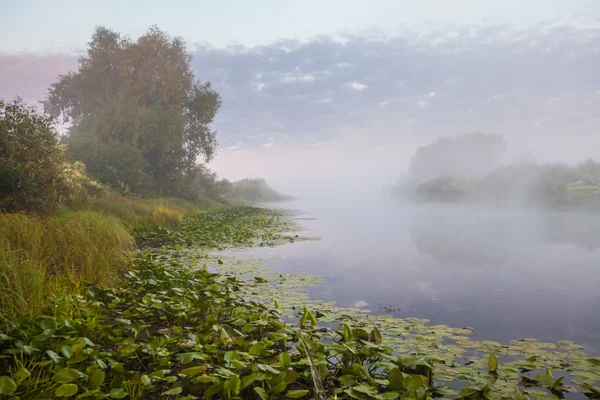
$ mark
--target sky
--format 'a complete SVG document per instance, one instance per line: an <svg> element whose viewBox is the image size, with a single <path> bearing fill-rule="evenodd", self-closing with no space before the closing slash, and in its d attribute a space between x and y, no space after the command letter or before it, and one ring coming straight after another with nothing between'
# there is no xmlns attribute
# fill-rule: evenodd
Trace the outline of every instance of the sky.
<svg viewBox="0 0 600 400"><path fill-rule="evenodd" d="M32 103L42 100L49 83L59 74L75 69L95 26L102 25L135 38L155 24L172 35L185 38L197 78L211 82L223 97L223 105L214 123L221 149L211 167L230 180L260 175L284 190L307 185L324 190L334 181L367 182L375 186L391 183L404 172L415 149L443 136L453 136L474 131L504 134L512 156L529 153L539 160L573 162L600 154L600 20L600 0L417 1L378 0L366 1L170 1L26 1L0 0L0 97L11 98L17 95Z"/></svg>

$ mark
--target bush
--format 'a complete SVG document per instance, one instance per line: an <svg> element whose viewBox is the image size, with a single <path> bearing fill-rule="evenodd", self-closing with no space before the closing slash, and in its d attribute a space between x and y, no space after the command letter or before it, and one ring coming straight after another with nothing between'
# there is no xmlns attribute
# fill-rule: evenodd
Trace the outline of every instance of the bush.
<svg viewBox="0 0 600 400"><path fill-rule="evenodd" d="M84 163L88 174L93 178L124 194L135 194L149 190L152 186L152 178L148 165L139 149L128 143L105 143L95 138L82 135L71 135L66 140L68 157L74 161L80 161Z"/></svg>
<svg viewBox="0 0 600 400"><path fill-rule="evenodd" d="M32 107L26 105L18 98L10 103L0 100L0 209L8 212L23 211L30 211L42 214L47 214L53 212L60 202L63 188L63 155L57 141L57 135L52 118L41 115Z"/></svg>
<svg viewBox="0 0 600 400"><path fill-rule="evenodd" d="M106 285L116 278L119 270L130 262L135 245L132 237L117 219L92 212L68 212L50 217L38 217L21 214L0 214L0 307L3 311L2 316L8 318L17 314L37 315L44 310L47 296L62 293L77 293L85 282Z"/></svg>

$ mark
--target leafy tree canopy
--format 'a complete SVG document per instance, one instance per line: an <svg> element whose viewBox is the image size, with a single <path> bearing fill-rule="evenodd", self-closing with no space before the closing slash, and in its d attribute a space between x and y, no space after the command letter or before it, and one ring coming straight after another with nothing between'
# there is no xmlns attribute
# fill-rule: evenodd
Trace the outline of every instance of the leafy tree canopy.
<svg viewBox="0 0 600 400"><path fill-rule="evenodd" d="M172 192L178 178L194 167L200 155L208 162L213 156L217 147L216 132L209 128L221 104L220 96L210 85L196 80L190 66L191 57L186 50L184 41L180 38L173 38L155 27L150 28L148 32L134 41L104 27L97 27L88 45L87 54L79 59L79 70L61 76L50 86L44 105L45 111L55 117L62 117L65 122L73 124L69 133L70 139L79 136L95 140L111 148L121 145L133 147L142 155L152 179L153 188L162 192ZM90 147L79 144L79 152L73 151L75 157L81 159L89 158L80 152ZM135 156L136 168L141 174L145 168Z"/></svg>

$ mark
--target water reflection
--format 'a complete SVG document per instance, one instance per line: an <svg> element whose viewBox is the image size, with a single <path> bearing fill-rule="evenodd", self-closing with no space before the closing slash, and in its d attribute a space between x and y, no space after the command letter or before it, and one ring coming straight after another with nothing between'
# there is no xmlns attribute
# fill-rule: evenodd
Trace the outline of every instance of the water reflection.
<svg viewBox="0 0 600 400"><path fill-rule="evenodd" d="M253 249L250 253L263 258L277 257L269 266L283 272L305 272L325 277L326 283L310 289L312 296L335 301L344 306L362 305L376 312L393 311L394 315L428 318L434 323L474 327L474 338L506 341L517 338L530 337L553 341L567 339L583 344L593 353L600 353L600 297L598 293L600 276L600 218L587 215L438 207L415 207L386 203L373 206L310 204L285 205L301 210L300 222L306 229L304 234L320 236L320 241L299 242L274 248Z"/></svg>

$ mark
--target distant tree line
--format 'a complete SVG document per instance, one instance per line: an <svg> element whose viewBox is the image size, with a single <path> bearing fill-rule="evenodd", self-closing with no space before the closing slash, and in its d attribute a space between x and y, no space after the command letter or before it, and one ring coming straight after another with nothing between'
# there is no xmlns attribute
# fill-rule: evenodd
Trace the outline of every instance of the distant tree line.
<svg viewBox="0 0 600 400"><path fill-rule="evenodd" d="M575 208L596 211L600 211L600 163L590 160L573 166L559 163L541 164L522 162L504 166L500 165L500 155L505 147L501 138L494 135L473 134L451 139L441 139L428 146L419 149L411 164L408 176L394 188L395 193L419 202L444 202L481 203L516 206L521 205L555 209L566 209Z"/></svg>

